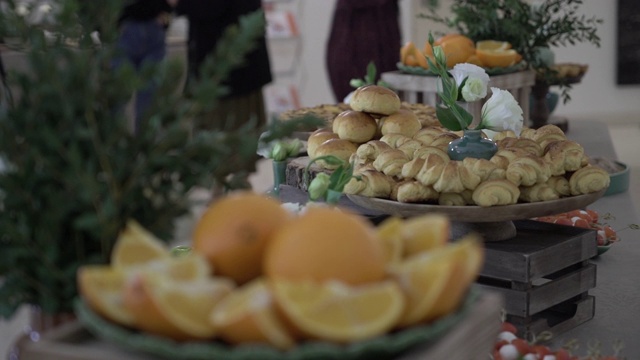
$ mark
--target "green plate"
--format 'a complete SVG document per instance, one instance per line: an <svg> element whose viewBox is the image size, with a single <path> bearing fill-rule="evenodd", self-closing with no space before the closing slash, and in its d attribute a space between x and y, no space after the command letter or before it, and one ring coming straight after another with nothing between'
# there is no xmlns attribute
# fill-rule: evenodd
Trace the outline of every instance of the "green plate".
<svg viewBox="0 0 640 360"><path fill-rule="evenodd" d="M484 68L488 75L500 75L512 73L524 70L526 68L526 64L522 61L514 65L508 67L504 67ZM426 76L438 76L429 70L421 67L414 67L405 65L399 62L396 67L403 72L408 74Z"/></svg>
<svg viewBox="0 0 640 360"><path fill-rule="evenodd" d="M88 305L80 298L74 302L75 314L86 329L99 338L131 350L150 354L165 359L200 360L219 359L236 360L357 360L392 359L414 346L436 340L448 331L462 319L479 296L479 290L472 287L463 304L456 312L426 325L417 326L371 339L343 346L326 342L305 342L286 352L264 345L253 345L231 346L219 341L197 342L177 342L164 338L150 335L114 324L92 311Z"/></svg>

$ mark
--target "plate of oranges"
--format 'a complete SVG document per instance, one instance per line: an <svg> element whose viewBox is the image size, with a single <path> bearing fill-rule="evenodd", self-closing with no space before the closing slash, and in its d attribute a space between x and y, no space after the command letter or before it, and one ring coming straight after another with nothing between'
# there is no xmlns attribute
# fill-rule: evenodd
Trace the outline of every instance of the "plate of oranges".
<svg viewBox="0 0 640 360"><path fill-rule="evenodd" d="M482 241L473 235L449 242L450 223L445 215L427 214L409 219L389 217L376 226L360 215L341 208L321 205L308 205L301 213L291 213L275 198L250 192L236 192L214 201L196 223L188 251L173 252L161 241L134 220L129 221L114 245L109 265L85 265L78 270L77 281L80 296L75 305L76 314L85 327L97 336L127 348L166 358L197 359L298 359L323 358L348 359L391 358L413 346L439 337L461 320L477 296L470 288L481 268L484 257Z"/></svg>

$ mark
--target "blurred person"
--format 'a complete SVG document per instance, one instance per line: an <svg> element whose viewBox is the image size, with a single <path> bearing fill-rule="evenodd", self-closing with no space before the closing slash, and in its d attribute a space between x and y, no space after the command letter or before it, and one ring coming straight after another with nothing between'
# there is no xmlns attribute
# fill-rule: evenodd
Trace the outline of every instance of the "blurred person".
<svg viewBox="0 0 640 360"><path fill-rule="evenodd" d="M123 9L119 21L119 35L116 46L120 53L116 59L115 66L119 66L125 61L130 62L138 72L146 63L158 63L166 57L166 30L169 26L170 16L178 0L125 0ZM135 116L134 127L135 133L139 130L144 113L150 105L156 88L153 83L149 83L135 94L134 112Z"/></svg>
<svg viewBox="0 0 640 360"><path fill-rule="evenodd" d="M233 70L222 84L229 87L229 93L220 99L219 105L206 116L206 123L202 126L209 129L232 129L242 126L252 119L256 120L258 128L267 123L265 106L262 91L263 87L272 81L272 77L265 35L259 40L255 49L248 53L245 58L245 64ZM180 0L176 7L176 15L186 15L188 22L188 48L187 52L188 66L188 73L190 78L198 78L200 68L208 55L214 52L219 40L228 26L237 23L241 16L260 10L262 6L261 0Z"/></svg>
<svg viewBox="0 0 640 360"><path fill-rule="evenodd" d="M399 9L398 0L337 0L333 15L330 33L326 48L326 64L333 93L337 101L341 102L353 89L349 83L351 79L364 77L369 62L373 61L379 74L384 72L396 70L399 59L399 51L402 44L399 20Z"/></svg>

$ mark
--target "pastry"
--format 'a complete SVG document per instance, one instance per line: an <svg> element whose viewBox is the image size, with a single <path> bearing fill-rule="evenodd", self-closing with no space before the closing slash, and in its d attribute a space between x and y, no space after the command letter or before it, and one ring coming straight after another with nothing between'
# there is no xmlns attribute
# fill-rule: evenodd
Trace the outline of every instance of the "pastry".
<svg viewBox="0 0 640 360"><path fill-rule="evenodd" d="M317 147L324 142L330 139L335 139L339 138L337 134L333 133L330 129L318 129L311 134L308 138L307 143L307 154L312 158L316 157L315 154Z"/></svg>
<svg viewBox="0 0 640 360"><path fill-rule="evenodd" d="M392 149L392 147L386 143L382 141L378 140L372 140L360 145L357 149L356 153L359 158L372 161L376 159L381 152Z"/></svg>
<svg viewBox="0 0 640 360"><path fill-rule="evenodd" d="M497 141L496 143L499 149L506 149L517 148L525 150L531 154L535 156L543 156L543 149L538 143L531 139L510 137L508 137Z"/></svg>
<svg viewBox="0 0 640 360"><path fill-rule="evenodd" d="M360 87L355 90L349 104L353 110L366 112L377 115L390 115L396 112L400 109L401 102L398 96L395 92L388 88L376 85L366 85Z"/></svg>
<svg viewBox="0 0 640 360"><path fill-rule="evenodd" d="M389 134L395 133L402 134L406 136L412 137L421 129L422 125L416 116L411 110L405 109L401 109L396 112L385 117L380 118L379 121L380 131L383 136Z"/></svg>
<svg viewBox="0 0 640 360"><path fill-rule="evenodd" d="M376 170L366 170L358 173L357 175L350 179L343 189L344 193L364 196L368 197L385 198L389 198L392 188L393 180L386 175Z"/></svg>
<svg viewBox="0 0 640 360"><path fill-rule="evenodd" d="M536 202L554 200L558 199L560 197L559 193L555 191L555 189L546 183L539 183L532 186L524 186L520 187L520 195L519 199L522 201L531 203Z"/></svg>
<svg viewBox="0 0 640 360"><path fill-rule="evenodd" d="M569 140L556 140L548 143L545 149L544 157L549 163L551 167L552 175L561 175L567 172L575 171L586 165L585 161L586 157L582 146L576 142Z"/></svg>
<svg viewBox="0 0 640 360"><path fill-rule="evenodd" d="M384 142L391 146L393 148L397 148L405 142L413 139L402 134L388 134L381 137L380 141Z"/></svg>
<svg viewBox="0 0 640 360"><path fill-rule="evenodd" d="M403 203L422 203L438 199L439 193L430 186L426 186L415 180L410 180L404 181L398 183L392 188L391 199Z"/></svg>
<svg viewBox="0 0 640 360"><path fill-rule="evenodd" d="M424 163L422 167L419 172L415 175L415 179L427 186L435 184L438 180L445 166L448 162L443 161L443 159L437 155L431 154L424 158Z"/></svg>
<svg viewBox="0 0 640 360"><path fill-rule="evenodd" d="M511 130L504 130L506 131L495 132L497 133L493 136L493 140L497 142L498 141L508 138L515 138L519 137L515 134L515 132Z"/></svg>
<svg viewBox="0 0 640 360"><path fill-rule="evenodd" d="M552 141L559 140L565 140L566 138L564 133L558 126L551 124L547 124L535 130L532 136L532 140L536 141L544 150L545 146Z"/></svg>
<svg viewBox="0 0 640 360"><path fill-rule="evenodd" d="M563 176L551 176L546 184L553 188L560 196L570 196L571 194L568 179Z"/></svg>
<svg viewBox="0 0 640 360"><path fill-rule="evenodd" d="M395 149L391 149L380 153L373 163L374 168L379 171L389 176L396 176L400 175L403 165L410 160L402 151Z"/></svg>
<svg viewBox="0 0 640 360"><path fill-rule="evenodd" d="M318 146L312 159L315 159L324 156L332 155L340 159L346 163L348 163L352 155L356 152L357 148L355 144L347 140L335 138L337 139L329 139ZM322 160L316 161L316 164L325 169L335 169L339 167L339 165L335 165L329 164Z"/></svg>
<svg viewBox="0 0 640 360"><path fill-rule="evenodd" d="M608 187L610 183L610 177L607 171L597 166L588 165L572 173L569 179L570 195L579 195L593 193L604 189Z"/></svg>
<svg viewBox="0 0 640 360"><path fill-rule="evenodd" d="M446 132L442 128L438 127L422 127L417 133L413 135L413 138L419 141L428 146L434 141L435 137Z"/></svg>
<svg viewBox="0 0 640 360"><path fill-rule="evenodd" d="M454 140L459 139L460 137L453 133L449 132L448 133L444 133L439 135L435 137L431 144L428 145L436 147L443 149L445 151L449 150L448 149L449 143Z"/></svg>
<svg viewBox="0 0 640 360"><path fill-rule="evenodd" d="M412 139L410 139L401 143L397 148L399 150L405 153L409 159L413 159L415 152L420 149L424 146L420 141Z"/></svg>
<svg viewBox="0 0 640 360"><path fill-rule="evenodd" d="M503 179L497 179L493 180L490 180L480 183L473 192L472 198L474 203L479 206L488 207L498 205L507 205L516 204L520 196L520 191L518 187L510 181Z"/></svg>
<svg viewBox="0 0 640 360"><path fill-rule="evenodd" d="M458 161L449 161L444 167L437 181L433 184L433 188L440 193L449 192L459 193L466 189L472 190L476 188L481 181L480 177L478 175L474 174L465 167Z"/></svg>
<svg viewBox="0 0 640 360"><path fill-rule="evenodd" d="M440 148L432 146L422 146L413 153L413 158L424 158L431 154L433 154L439 156L445 162L451 161L448 155L445 151Z"/></svg>
<svg viewBox="0 0 640 360"><path fill-rule="evenodd" d="M351 141L355 143L364 143L373 139L377 131L377 121L367 113L350 110L347 110L337 115L333 121L332 129L334 133L338 134L339 138Z"/></svg>
<svg viewBox="0 0 640 360"><path fill-rule="evenodd" d="M488 160L484 159L474 158L469 157L462 160L462 164L473 173L479 176L482 182L490 178L503 178L506 172L494 163Z"/></svg>
<svg viewBox="0 0 640 360"><path fill-rule="evenodd" d="M440 193L438 200L438 205L449 206L464 206L473 204L473 200L472 197L473 191L466 189L459 193L449 193L451 192L444 193Z"/></svg>
<svg viewBox="0 0 640 360"><path fill-rule="evenodd" d="M506 179L519 186L530 186L539 183L543 183L547 181L551 175L550 165L544 159L531 155L527 155L525 156L519 157L511 161L506 171Z"/></svg>
<svg viewBox="0 0 640 360"><path fill-rule="evenodd" d="M424 166L425 160L424 158L414 158L404 164L398 177L402 179L414 179L422 168Z"/></svg>

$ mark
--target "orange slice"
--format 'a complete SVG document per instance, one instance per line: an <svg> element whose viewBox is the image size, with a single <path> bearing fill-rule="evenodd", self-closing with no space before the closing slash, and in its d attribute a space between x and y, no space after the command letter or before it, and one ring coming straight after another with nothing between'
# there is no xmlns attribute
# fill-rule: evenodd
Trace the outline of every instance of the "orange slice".
<svg viewBox="0 0 640 360"><path fill-rule="evenodd" d="M167 258L171 256L169 250L160 240L134 220L127 221L125 229L120 234L114 246L111 256L111 264L116 267L128 267L141 265L155 259L163 258Z"/></svg>
<svg viewBox="0 0 640 360"><path fill-rule="evenodd" d="M519 62L522 58L520 54L515 50L511 49L503 50L494 50L496 51L476 49L476 54L480 60L485 66L490 68L495 67L506 67L514 65Z"/></svg>
<svg viewBox="0 0 640 360"><path fill-rule="evenodd" d="M435 214L427 214L407 219L404 223L402 227L403 247L404 255L409 256L445 245L448 241L450 236L450 220L446 215Z"/></svg>
<svg viewBox="0 0 640 360"><path fill-rule="evenodd" d="M160 274L144 273L136 276L127 286L124 293L124 304L128 311L133 315L135 327L143 331L177 340L211 339L216 335L217 329L208 321L209 316L220 299L230 293L234 286L233 281L222 278L204 278L186 282L175 282Z"/></svg>
<svg viewBox="0 0 640 360"><path fill-rule="evenodd" d="M396 283L389 281L376 282L363 285L351 286L341 282L329 281L321 284L316 282L291 282L280 280L275 280L270 283L277 301L280 307L292 323L303 333L313 338L335 342L346 343L368 339L385 333L392 329L396 324L403 312L405 300L401 289Z"/></svg>
<svg viewBox="0 0 640 360"><path fill-rule="evenodd" d="M221 338L233 344L252 343L266 343L280 349L288 349L294 346L294 337L283 321L278 315L272 295L263 278L258 278L235 290L219 303L209 317L209 321L218 329Z"/></svg>
<svg viewBox="0 0 640 360"><path fill-rule="evenodd" d="M403 254L403 244L402 233L403 219L396 217L390 217L386 219L376 227L377 236L381 243L386 263L389 264L396 263L402 260Z"/></svg>
<svg viewBox="0 0 640 360"><path fill-rule="evenodd" d="M507 50L512 48L512 45L508 42L504 41L490 40L484 40L476 42L476 49L482 50L493 51L502 51Z"/></svg>
<svg viewBox="0 0 640 360"><path fill-rule="evenodd" d="M129 326L133 325L133 315L124 307L123 296L123 291L127 278L124 271L104 265L88 265L80 268L77 273L77 280L79 292L81 296L93 310L105 318L118 324Z"/></svg>

